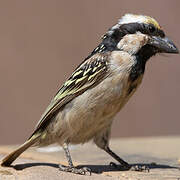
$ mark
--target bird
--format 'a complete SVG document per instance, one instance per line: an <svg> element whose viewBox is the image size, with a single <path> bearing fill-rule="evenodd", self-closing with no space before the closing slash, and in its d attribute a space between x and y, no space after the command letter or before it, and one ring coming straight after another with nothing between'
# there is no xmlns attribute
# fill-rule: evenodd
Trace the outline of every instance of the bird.
<svg viewBox="0 0 180 180"><path fill-rule="evenodd" d="M141 83L144 75L146 63L152 56L162 53L167 53L178 54L179 50L171 40L166 35L159 23L152 17L139 14L125 14L119 19L117 23L107 30L107 32L102 36L99 44L77 67L72 74L64 83L52 99L49 105L38 122L31 136L17 149L2 159L1 166L10 166L13 161L30 146L46 146L57 142L63 149L68 162L68 166L59 164L60 171L70 172L78 174L86 174L91 171L88 167L79 168L74 166L68 146L71 144L83 144L91 140L101 149L105 151L117 161L126 169L130 169L132 166L112 151L109 145L112 124L114 116L120 111L137 89Z"/></svg>

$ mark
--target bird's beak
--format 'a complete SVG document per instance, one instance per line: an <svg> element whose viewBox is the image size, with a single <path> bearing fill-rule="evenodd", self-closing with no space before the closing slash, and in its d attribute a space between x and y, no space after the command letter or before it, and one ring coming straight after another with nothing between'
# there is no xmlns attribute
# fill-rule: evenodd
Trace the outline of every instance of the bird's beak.
<svg viewBox="0 0 180 180"><path fill-rule="evenodd" d="M152 36L151 39L150 39L148 44L149 44L157 48L158 48L159 52L166 53L179 53L179 50L178 49L172 41L166 37L163 38L155 36Z"/></svg>

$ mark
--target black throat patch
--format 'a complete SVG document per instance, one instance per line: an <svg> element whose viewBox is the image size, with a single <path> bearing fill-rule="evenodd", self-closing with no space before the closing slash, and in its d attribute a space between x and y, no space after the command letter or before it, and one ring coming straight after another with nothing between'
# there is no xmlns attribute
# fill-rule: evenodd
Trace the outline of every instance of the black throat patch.
<svg viewBox="0 0 180 180"><path fill-rule="evenodd" d="M146 62L148 61L148 59L157 53L157 51L154 47L149 45L146 45L142 47L135 56L136 56L136 62L132 68L130 73L129 80L133 82L141 75L144 74Z"/></svg>
<svg viewBox="0 0 180 180"><path fill-rule="evenodd" d="M155 48L149 45L145 45L145 46L141 48L139 52L135 55L136 57L136 63L132 66L131 71L129 77L130 84L128 92L128 95L132 94L137 87L138 85L138 81L139 77L141 79L144 73L145 69L146 62L147 62L149 58L156 54L156 52Z"/></svg>

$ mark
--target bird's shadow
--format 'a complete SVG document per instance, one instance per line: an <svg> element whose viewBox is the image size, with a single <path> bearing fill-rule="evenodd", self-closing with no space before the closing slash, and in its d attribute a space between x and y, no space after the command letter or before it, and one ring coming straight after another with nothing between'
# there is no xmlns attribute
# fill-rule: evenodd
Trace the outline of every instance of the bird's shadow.
<svg viewBox="0 0 180 180"><path fill-rule="evenodd" d="M85 167L90 168L92 173L100 174L104 172L119 171L124 171L128 169L124 169L121 165L116 165L115 167L111 165L80 165L76 167L79 168ZM21 170L32 167L39 166L47 166L57 168L59 168L59 166L58 164L50 163L28 163L24 164L19 164L12 166L13 168L17 170ZM157 164L153 163L149 164L142 163L138 163L136 164L129 164L132 166L145 166L149 168L150 170L153 169L176 169L180 170L180 168L175 166L166 165L162 164Z"/></svg>

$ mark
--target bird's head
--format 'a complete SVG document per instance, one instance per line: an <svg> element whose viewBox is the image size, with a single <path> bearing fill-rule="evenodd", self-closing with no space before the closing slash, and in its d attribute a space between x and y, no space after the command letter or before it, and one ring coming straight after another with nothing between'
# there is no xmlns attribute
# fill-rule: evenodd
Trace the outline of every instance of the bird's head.
<svg viewBox="0 0 180 180"><path fill-rule="evenodd" d="M126 14L120 19L119 19L118 23L108 30L108 31L104 36L103 35L102 48L110 50L110 51L115 50L122 50L127 51L131 54L135 54L140 53L145 59L146 60L157 53L179 53L178 49L177 48L171 40L167 38L164 32L159 24L156 20L151 17L142 15Z"/></svg>

